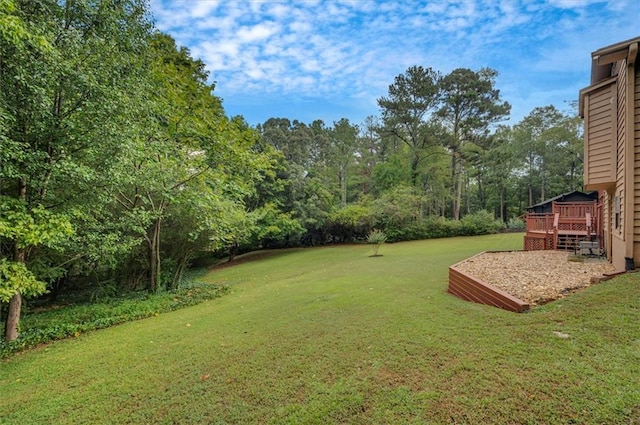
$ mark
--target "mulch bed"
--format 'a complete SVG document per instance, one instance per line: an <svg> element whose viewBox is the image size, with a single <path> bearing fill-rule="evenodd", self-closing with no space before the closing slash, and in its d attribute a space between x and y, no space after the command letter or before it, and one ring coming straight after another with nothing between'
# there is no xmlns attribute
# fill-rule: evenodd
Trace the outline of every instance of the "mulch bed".
<svg viewBox="0 0 640 425"><path fill-rule="evenodd" d="M572 254L560 251L515 251L511 252L487 252L470 258L456 265L457 269L498 288L531 305L542 304L565 296L575 291L592 285L593 278L601 277L606 273L613 273L616 269L605 260L598 258L588 258L576 257Z"/></svg>

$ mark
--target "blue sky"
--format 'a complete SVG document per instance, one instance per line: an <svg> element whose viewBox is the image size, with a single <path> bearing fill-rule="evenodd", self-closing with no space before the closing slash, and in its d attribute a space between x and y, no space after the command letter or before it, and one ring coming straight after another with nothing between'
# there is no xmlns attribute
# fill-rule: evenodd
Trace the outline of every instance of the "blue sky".
<svg viewBox="0 0 640 425"><path fill-rule="evenodd" d="M376 99L385 95L394 78L413 65L430 67L445 74L457 68L491 67L498 71L497 85L504 99L512 105L510 124L516 123L538 106L554 105L561 110L569 110L569 102L577 100L579 90L589 84L591 51L640 35L640 7L637 0L596 1L592 0L451 1L315 0L282 1L216 0L150 0L157 28L173 36L179 44L190 49L193 57L204 60L228 115L242 115L253 126L275 116L308 122L321 118L328 126L343 117L355 124L361 124L367 116L380 114Z"/></svg>

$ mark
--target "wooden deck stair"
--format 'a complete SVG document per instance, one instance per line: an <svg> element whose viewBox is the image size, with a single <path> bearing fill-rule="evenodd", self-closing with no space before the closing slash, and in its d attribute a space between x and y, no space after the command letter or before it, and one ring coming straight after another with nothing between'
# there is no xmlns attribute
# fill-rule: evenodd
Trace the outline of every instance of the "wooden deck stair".
<svg viewBox="0 0 640 425"><path fill-rule="evenodd" d="M526 217L526 234L524 240L524 250L578 250L580 242L597 240L601 241L600 232L601 227L600 210L600 205L594 202L572 203L553 202L552 213L529 213Z"/></svg>

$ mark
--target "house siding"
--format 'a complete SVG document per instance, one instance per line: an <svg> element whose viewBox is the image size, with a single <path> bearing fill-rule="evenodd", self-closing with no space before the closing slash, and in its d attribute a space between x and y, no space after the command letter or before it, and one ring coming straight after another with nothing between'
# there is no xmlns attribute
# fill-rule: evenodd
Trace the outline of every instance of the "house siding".
<svg viewBox="0 0 640 425"><path fill-rule="evenodd" d="M590 190L596 190L612 186L616 180L616 150L613 145L616 127L616 84L612 83L586 94L586 102L587 110L585 126L585 144L586 148L585 163L585 189Z"/></svg>
<svg viewBox="0 0 640 425"><path fill-rule="evenodd" d="M591 85L580 91L579 110L585 121L584 181L586 190L598 189L603 203L602 213L604 226L604 240L608 258L618 270L627 270L632 267L640 267L640 58L639 50L640 36L632 39L601 48L591 54L592 62ZM607 96L612 107L611 116L611 130L606 125L608 109L606 104ZM603 166L607 164L611 164L612 179L608 181ZM611 157L606 156L606 140L610 141L609 150Z"/></svg>
<svg viewBox="0 0 640 425"><path fill-rule="evenodd" d="M625 220L625 205L627 192L625 179L626 133L626 98L627 82L626 61L618 62L618 78L616 86L617 101L616 140L616 153L617 157L616 166L616 186L614 200L615 204L614 209L614 222L612 226L614 236L624 240Z"/></svg>
<svg viewBox="0 0 640 425"><path fill-rule="evenodd" d="M612 203L608 191L601 191L602 213L602 219L604 224L603 229L604 245L605 251L609 260L612 261L611 252L612 254L611 245L611 229L612 217L611 219Z"/></svg>
<svg viewBox="0 0 640 425"><path fill-rule="evenodd" d="M629 130L634 132L634 219L634 258L637 267L640 260L640 68L636 62L633 67L635 76L635 80L633 92L634 96L633 103L629 105L634 108L633 116L634 126L628 125Z"/></svg>

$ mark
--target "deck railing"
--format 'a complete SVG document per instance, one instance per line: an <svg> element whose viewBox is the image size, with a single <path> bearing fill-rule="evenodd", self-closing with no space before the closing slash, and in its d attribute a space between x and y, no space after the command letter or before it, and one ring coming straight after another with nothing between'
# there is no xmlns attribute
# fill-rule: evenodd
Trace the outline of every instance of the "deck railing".
<svg viewBox="0 0 640 425"><path fill-rule="evenodd" d="M558 249L559 236L590 239L594 236L600 236L601 226L601 206L595 202L578 203L564 202L552 202L552 213L528 213L525 217L526 224L525 249L539 249L538 245L543 246L547 249ZM537 239L544 239L544 243Z"/></svg>
<svg viewBox="0 0 640 425"><path fill-rule="evenodd" d="M549 232L553 232L554 214L548 213L530 213L526 215L526 231Z"/></svg>
<svg viewBox="0 0 640 425"><path fill-rule="evenodd" d="M573 202L552 202L552 209L553 213L558 213L561 218L584 218L588 212L592 217L596 215L597 203L595 202L571 203Z"/></svg>

